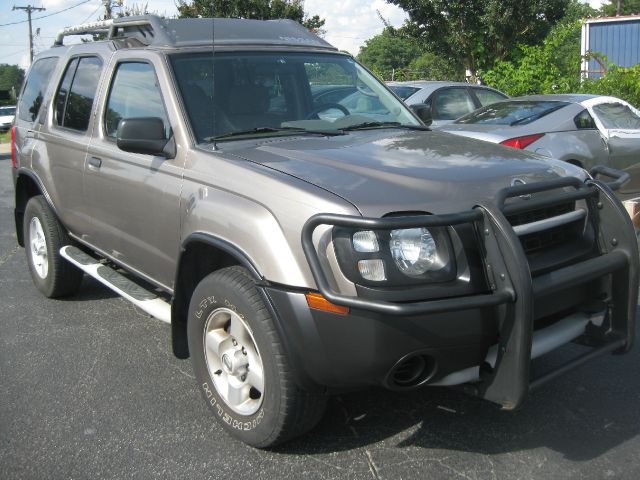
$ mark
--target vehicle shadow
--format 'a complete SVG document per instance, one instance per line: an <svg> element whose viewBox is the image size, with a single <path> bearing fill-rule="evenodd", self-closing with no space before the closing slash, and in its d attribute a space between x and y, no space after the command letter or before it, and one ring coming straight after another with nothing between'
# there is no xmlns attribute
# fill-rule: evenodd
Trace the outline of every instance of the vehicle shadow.
<svg viewBox="0 0 640 480"><path fill-rule="evenodd" d="M63 301L72 301L74 302L83 301L104 300L118 297L119 295L90 276L85 274L81 286L77 293L68 297L59 298Z"/></svg>
<svg viewBox="0 0 640 480"><path fill-rule="evenodd" d="M278 449L282 453L314 454L349 450L383 443L386 448L422 447L426 449L450 450L493 455L545 447L554 450L570 460L581 461L594 458L640 434L640 410L637 405L640 394L640 382L636 382L640 355L635 351L627 355L600 358L553 381L530 395L524 406L515 412L504 412L491 403L446 388L430 388L404 393L374 390L331 398L325 416L316 429L302 439ZM560 363L568 353L563 353L534 366L547 371L551 363ZM574 354L582 347L567 347Z"/></svg>

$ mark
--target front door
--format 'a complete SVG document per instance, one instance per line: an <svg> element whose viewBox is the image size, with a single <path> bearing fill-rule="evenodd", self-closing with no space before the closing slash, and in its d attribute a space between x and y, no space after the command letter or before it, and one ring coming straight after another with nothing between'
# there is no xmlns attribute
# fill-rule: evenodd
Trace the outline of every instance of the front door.
<svg viewBox="0 0 640 480"><path fill-rule="evenodd" d="M120 150L116 143L116 134L119 121L126 118L155 117L163 120L168 139L172 132L172 120L165 105L169 85L160 83L157 72L163 65L153 56L139 53L134 60L128 60L118 51L112 61L109 87L101 98L101 108L87 156L84 187L93 221L89 242L117 261L141 274L157 284L171 289L179 250L179 230L180 192L184 157L179 144L177 157L173 159L150 155L131 153Z"/></svg>

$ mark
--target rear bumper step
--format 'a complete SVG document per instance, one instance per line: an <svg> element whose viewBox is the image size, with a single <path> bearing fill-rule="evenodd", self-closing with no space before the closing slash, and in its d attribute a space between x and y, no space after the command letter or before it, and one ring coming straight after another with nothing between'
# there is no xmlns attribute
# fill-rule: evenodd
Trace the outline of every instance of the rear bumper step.
<svg viewBox="0 0 640 480"><path fill-rule="evenodd" d="M166 323L171 323L171 305L152 292L148 291L119 273L73 246L66 246L61 248L60 253L65 259L120 295L150 315Z"/></svg>

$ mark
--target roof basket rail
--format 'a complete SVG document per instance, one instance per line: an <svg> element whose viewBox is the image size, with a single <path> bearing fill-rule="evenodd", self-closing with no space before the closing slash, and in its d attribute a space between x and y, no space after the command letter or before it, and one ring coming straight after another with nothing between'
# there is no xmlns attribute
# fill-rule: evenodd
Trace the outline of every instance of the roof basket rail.
<svg viewBox="0 0 640 480"><path fill-rule="evenodd" d="M54 46L61 46L65 37L75 35L85 35L106 34L108 39L128 37L131 31L128 27L147 27L149 35L153 36L155 28L160 26L160 18L154 15L123 17L67 27L58 32L54 42Z"/></svg>

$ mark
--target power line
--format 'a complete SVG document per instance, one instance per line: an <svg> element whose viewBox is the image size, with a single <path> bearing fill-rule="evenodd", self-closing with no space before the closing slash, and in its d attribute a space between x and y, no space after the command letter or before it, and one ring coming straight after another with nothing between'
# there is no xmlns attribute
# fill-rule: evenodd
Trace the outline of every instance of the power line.
<svg viewBox="0 0 640 480"><path fill-rule="evenodd" d="M50 17L59 14L77 7L90 2L94 0L83 0L83 1L71 6L61 10L54 12L50 14L44 15L39 16L32 19L33 21L42 19ZM10 23L0 24L0 27L2 27L20 24L27 23L28 19L23 21L13 22Z"/></svg>

